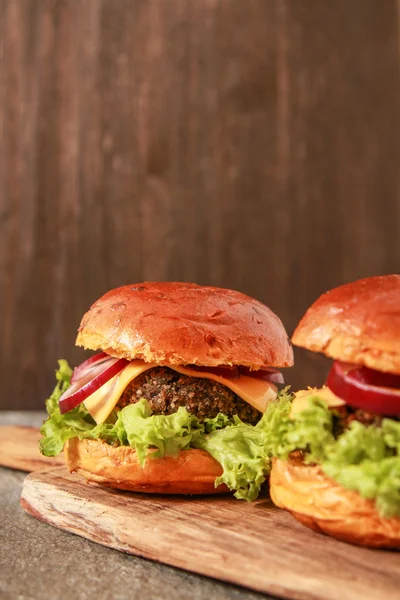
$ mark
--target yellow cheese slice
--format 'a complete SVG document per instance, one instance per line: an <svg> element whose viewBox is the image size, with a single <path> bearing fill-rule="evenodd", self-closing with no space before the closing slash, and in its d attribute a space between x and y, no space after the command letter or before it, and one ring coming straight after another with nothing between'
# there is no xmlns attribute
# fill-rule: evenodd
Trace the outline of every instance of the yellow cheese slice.
<svg viewBox="0 0 400 600"><path fill-rule="evenodd" d="M329 388L325 386L321 388L310 388L306 390L302 390L296 393L292 405L291 411L291 415L298 413L309 407L308 401L310 397L317 396L323 399L327 402L329 408L336 408L345 405L345 401L340 398L333 393Z"/></svg>
<svg viewBox="0 0 400 600"><path fill-rule="evenodd" d="M147 370L160 365L139 360L133 360L118 374L112 378L84 401L86 408L97 423L104 423L117 404L123 392L130 382ZM180 373L193 377L207 379L215 381L230 389L245 401L261 412L265 411L269 401L274 400L277 395L276 387L272 384L259 379L242 375L235 379L226 378L215 374L181 366L167 366Z"/></svg>

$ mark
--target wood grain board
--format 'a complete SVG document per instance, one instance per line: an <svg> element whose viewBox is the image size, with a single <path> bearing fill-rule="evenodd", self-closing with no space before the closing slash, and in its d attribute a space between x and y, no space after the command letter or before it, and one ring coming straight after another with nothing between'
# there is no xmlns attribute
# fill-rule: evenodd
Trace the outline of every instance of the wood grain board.
<svg viewBox="0 0 400 600"><path fill-rule="evenodd" d="M28 472L37 471L64 464L64 459L62 454L53 458L44 457L39 451L38 442L40 438L40 433L38 428L27 426L11 426L0 426L0 466L16 469Z"/></svg>
<svg viewBox="0 0 400 600"><path fill-rule="evenodd" d="M357 548L317 534L301 526L288 514L275 508L267 498L251 503L240 502L228 496L183 498L144 495L108 490L94 484L89 485L81 478L70 473L64 467L31 474L25 480L20 503L28 513L45 522L114 549L141 556L190 571L264 592L294 599L364 600L373 599L398 600L400 585L400 553Z"/></svg>

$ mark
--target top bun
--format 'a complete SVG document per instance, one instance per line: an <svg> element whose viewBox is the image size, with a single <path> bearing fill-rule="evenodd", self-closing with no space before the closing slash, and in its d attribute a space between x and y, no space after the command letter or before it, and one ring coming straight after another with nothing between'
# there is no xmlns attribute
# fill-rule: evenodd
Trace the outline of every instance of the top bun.
<svg viewBox="0 0 400 600"><path fill-rule="evenodd" d="M314 351L321 352L334 359L366 366L376 370L400 374L400 275L387 275L367 278L343 285L325 293L310 307L300 322L293 335L292 340L294 344Z"/></svg>
<svg viewBox="0 0 400 600"><path fill-rule="evenodd" d="M108 354L130 360L137 359L165 365L197 364L202 366L241 365L256 369L269 366L280 367L291 366L293 362L293 351L285 330L279 318L263 304L239 292L213 287L205 287L190 283L159 283L148 282L124 286L110 291L99 299L82 318L76 343L90 350L102 350Z"/></svg>

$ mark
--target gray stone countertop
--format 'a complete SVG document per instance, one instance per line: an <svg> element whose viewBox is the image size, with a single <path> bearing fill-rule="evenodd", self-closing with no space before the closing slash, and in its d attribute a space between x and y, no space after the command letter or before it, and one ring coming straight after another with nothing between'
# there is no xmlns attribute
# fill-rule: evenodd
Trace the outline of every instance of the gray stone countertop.
<svg viewBox="0 0 400 600"><path fill-rule="evenodd" d="M83 600L92 598L97 600L154 599L195 600L258 600L269 597L137 557L124 554L101 546L38 521L23 512L18 504L25 473L0 467L0 599L5 600ZM0 424L40 425L44 417L44 413L30 412L0 412Z"/></svg>

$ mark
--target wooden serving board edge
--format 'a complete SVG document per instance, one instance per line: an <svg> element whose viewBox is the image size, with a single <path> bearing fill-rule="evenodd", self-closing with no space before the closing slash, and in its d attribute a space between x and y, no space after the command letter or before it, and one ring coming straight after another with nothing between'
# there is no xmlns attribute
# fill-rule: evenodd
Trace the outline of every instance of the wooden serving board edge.
<svg viewBox="0 0 400 600"><path fill-rule="evenodd" d="M29 472L43 470L53 467L60 466L65 464L63 454L52 458L45 457L40 453L39 448L40 431L39 428L23 425L5 425L0 427L0 465L9 468Z"/></svg>
<svg viewBox="0 0 400 600"><path fill-rule="evenodd" d="M314 599L345 600L374 599L397 600L400 587L400 554L357 548L317 534L296 523L289 514L274 507L268 499L262 499L250 504L242 503L225 496L188 498L130 494L86 484L82 478L69 474L65 467L30 474L26 479L21 498L21 505L28 513L44 522L108 547L261 592L297 600Z"/></svg>
<svg viewBox="0 0 400 600"><path fill-rule="evenodd" d="M147 543L139 533L136 546L132 546L132 538L124 539L123 533L115 531L110 519L108 531L97 529L94 524L96 515L91 520L79 515L76 510L75 499L71 500L71 495L67 486L63 489L58 488L58 497L56 502L52 493L54 486L43 482L40 476L48 474L58 479L67 469L53 468L39 473L33 473L25 479L20 501L21 506L25 512L42 522L112 549L211 578L263 593L267 593L282 598L289 598L295 600L319 600L323 599L321 582L315 581L317 589L312 593L308 586L303 590L304 579L294 576L291 583L279 584L280 574L272 578L270 573L266 572L261 578L249 568L244 574L237 564L231 561L229 552L223 558L224 568L223 572L213 560L216 556L210 546L210 560L206 568L202 562L193 562L195 551L191 552L186 547L162 543L157 552L157 544L150 540L156 532L147 532ZM96 498L96 506L98 511L98 495L106 494L121 495L119 491L105 490L95 484L84 484ZM138 514L138 530L144 531L142 514ZM103 518L102 524L104 527L104 517L109 508L105 504L103 512L99 511ZM46 503L49 509L47 516L43 516L43 508ZM185 537L190 544L193 534L186 532ZM139 502L145 502L146 496L139 494ZM80 484L81 479L69 473L69 477L76 477ZM174 498L164 496L163 500ZM81 499L85 503L91 502Z"/></svg>

